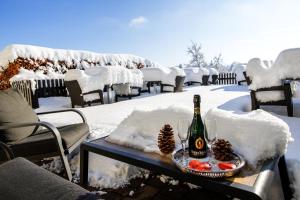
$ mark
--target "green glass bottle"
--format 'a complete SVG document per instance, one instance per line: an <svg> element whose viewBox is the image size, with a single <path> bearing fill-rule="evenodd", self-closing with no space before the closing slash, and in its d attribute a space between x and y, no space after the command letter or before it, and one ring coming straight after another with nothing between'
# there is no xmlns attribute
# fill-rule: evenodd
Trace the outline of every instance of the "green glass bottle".
<svg viewBox="0 0 300 200"><path fill-rule="evenodd" d="M207 145L205 140L204 131L204 126L201 118L200 109L200 104L201 100L200 95L194 95L194 115L190 130L189 143L189 156L195 158L203 158L207 156Z"/></svg>

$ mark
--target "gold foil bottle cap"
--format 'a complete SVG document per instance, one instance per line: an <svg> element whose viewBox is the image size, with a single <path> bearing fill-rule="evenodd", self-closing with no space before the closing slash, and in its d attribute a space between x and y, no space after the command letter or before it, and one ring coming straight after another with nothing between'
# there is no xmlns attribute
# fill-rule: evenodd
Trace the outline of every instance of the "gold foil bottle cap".
<svg viewBox="0 0 300 200"><path fill-rule="evenodd" d="M194 95L194 101L192 102L196 103L200 103L201 102L201 98L200 95Z"/></svg>

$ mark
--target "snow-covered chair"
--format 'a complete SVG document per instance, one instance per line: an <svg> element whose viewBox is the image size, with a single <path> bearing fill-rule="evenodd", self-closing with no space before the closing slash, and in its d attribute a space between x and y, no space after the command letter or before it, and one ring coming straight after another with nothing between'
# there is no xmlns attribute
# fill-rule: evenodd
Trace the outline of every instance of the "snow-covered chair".
<svg viewBox="0 0 300 200"><path fill-rule="evenodd" d="M179 92L183 91L184 82L185 78L185 71L177 67L169 67L171 68L167 68L170 70L168 74L166 74L163 77L161 85L161 92Z"/></svg>
<svg viewBox="0 0 300 200"><path fill-rule="evenodd" d="M186 78L185 82L189 85L191 85L195 83L198 83L202 85L208 85L209 78L209 74L210 74L208 69L204 68L192 67L187 67L183 69L186 74Z"/></svg>
<svg viewBox="0 0 300 200"><path fill-rule="evenodd" d="M130 86L129 82L124 84L115 84L112 86L115 93L115 102L118 102L118 99L121 98L127 98L131 99L133 97L140 96L141 91L141 87Z"/></svg>
<svg viewBox="0 0 300 200"><path fill-rule="evenodd" d="M73 108L76 104L77 105L84 107L86 104L91 105L91 103L104 103L103 98L103 94L104 84L102 79L97 74L92 76L87 74L82 70L72 69L73 70L68 70L65 76L65 84L69 93Z"/></svg>
<svg viewBox="0 0 300 200"><path fill-rule="evenodd" d="M233 66L231 72L236 74L236 79L238 83L238 85L242 85L242 83L247 82L245 78L244 73L246 70L246 64L238 63L237 63L233 64Z"/></svg>
<svg viewBox="0 0 300 200"><path fill-rule="evenodd" d="M217 69L213 68L208 68L210 74L209 79L209 84L217 84L219 72Z"/></svg>
<svg viewBox="0 0 300 200"><path fill-rule="evenodd" d="M262 60L258 58L253 58L248 62L245 74L246 79L249 86L252 106L252 110L259 109L261 105L283 106L287 106L287 112L288 116L293 116L293 105L292 98L293 94L292 91L291 82L285 79L281 79L277 77L273 77L277 75L272 73L272 67L266 66Z"/></svg>

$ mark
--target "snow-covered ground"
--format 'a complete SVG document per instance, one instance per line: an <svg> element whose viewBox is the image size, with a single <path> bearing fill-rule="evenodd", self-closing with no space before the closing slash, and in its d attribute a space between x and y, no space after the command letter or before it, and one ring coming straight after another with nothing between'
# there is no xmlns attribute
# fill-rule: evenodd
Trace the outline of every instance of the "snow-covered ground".
<svg viewBox="0 0 300 200"><path fill-rule="evenodd" d="M235 113L248 112L251 110L251 101L249 95L248 88L244 86L229 85L225 86L220 85L218 86L198 86L185 88L183 93L166 93L153 95L146 93L139 97L126 101L83 108L77 108L85 114L92 133L90 139L98 138L110 134L132 111L137 109L142 110L152 110L158 108L166 108L172 105L193 107L192 99L194 94L200 94L202 99L201 108L201 113L204 117L208 110L215 107ZM90 166L89 173L91 185L103 187L117 187L127 182L129 178L135 175L140 175L140 170L134 167L126 165L126 164L96 155L92 155L90 161ZM278 117L287 123L291 131L295 141L288 146L286 158L300 161L300 155L298 154L300 143L300 114L300 103L295 100L294 107L295 117L286 117L286 109L283 107L266 107L266 110L273 112L272 114ZM55 114L42 116L41 120L49 121L57 125L60 125L79 122L80 118L70 112L63 114ZM68 98L56 97L51 98L40 99L41 108L37 109L37 111L66 107L70 106L70 101ZM72 167L78 174L78 156L72 162ZM295 173L294 178L296 179L295 184L299 184L299 173ZM291 168L299 169L299 162L298 165L291 165Z"/></svg>

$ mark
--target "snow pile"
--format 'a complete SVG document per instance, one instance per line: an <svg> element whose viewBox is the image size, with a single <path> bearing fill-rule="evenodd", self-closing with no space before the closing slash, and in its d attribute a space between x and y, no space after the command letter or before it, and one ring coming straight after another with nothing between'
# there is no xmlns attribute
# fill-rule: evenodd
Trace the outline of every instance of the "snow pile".
<svg viewBox="0 0 300 200"><path fill-rule="evenodd" d="M148 111L144 110L134 110L128 117L124 119L116 129L108 136L107 141L121 145L123 145L142 150L146 152L153 152L160 153L157 144L157 140L161 127L165 124L170 124L173 128L175 135L177 134L177 125L178 121L184 119L188 119L192 120L193 114L192 109L188 107L178 106L171 106L167 108L156 109ZM178 137L175 136L176 144L180 144Z"/></svg>
<svg viewBox="0 0 300 200"><path fill-rule="evenodd" d="M159 67L160 65L149 60L138 56L127 54L103 54L87 51L72 50L58 49L54 49L36 46L28 45L24 45L15 44L7 46L3 51L0 52L0 65L3 71L6 68L9 62L12 62L19 57L37 60L47 60L51 61L50 65L60 72L63 72L72 67L70 66L75 66L80 69L85 69L99 65L103 66L108 65L116 65L125 66L128 68L136 68L141 65L148 67ZM61 64L61 61L64 61L64 65Z"/></svg>
<svg viewBox="0 0 300 200"><path fill-rule="evenodd" d="M247 71L246 70L246 65L241 63L234 63L233 68L232 66L232 70L231 72L236 74L238 76L236 77L237 81L241 81L246 79L245 78L243 72Z"/></svg>
<svg viewBox="0 0 300 200"><path fill-rule="evenodd" d="M85 93L96 90L103 90L104 88L104 84L101 78L98 74L94 75L92 75L86 74L84 70L72 69L73 70L68 70L66 74L65 75L65 81L68 81L77 80L80 87L82 91L82 93ZM96 94L92 94L84 95L84 99L87 101L92 101L96 99L99 99L99 95L95 93Z"/></svg>
<svg viewBox="0 0 300 200"><path fill-rule="evenodd" d="M205 120L208 132L211 137L223 138L229 141L232 145L234 150L245 158L249 164L255 166L259 160L263 160L274 157L278 155L284 155L287 149L288 143L293 141L289 127L284 121L262 110L257 110L243 114L235 114L229 111L222 110L217 108L213 108L206 114Z"/></svg>
<svg viewBox="0 0 300 200"><path fill-rule="evenodd" d="M254 58L249 61L246 68L247 74L250 78L252 82L249 89L255 90L260 88L264 88L269 87L282 85L282 80L289 78L294 78L292 79L300 78L300 47L295 49L288 49L281 52L278 56L274 63L271 65L272 61L263 61L258 58ZM274 100L273 101L283 100L284 98L283 92L261 92L257 94L257 99L263 102Z"/></svg>
<svg viewBox="0 0 300 200"><path fill-rule="evenodd" d="M143 83L143 76L142 72L138 69L129 69L119 66L98 66L96 67L90 68L85 70L85 73L91 76L99 76L101 79L104 85L108 85L129 83L130 85L131 86L142 87Z"/></svg>
<svg viewBox="0 0 300 200"><path fill-rule="evenodd" d="M175 80L176 76L185 76L185 74L183 70L177 67L172 67L168 68L164 67L152 67L150 68L142 68L141 70L143 74L145 83L146 82L151 81L160 81L164 84L167 84L175 86Z"/></svg>
<svg viewBox="0 0 300 200"><path fill-rule="evenodd" d="M185 83L186 82L198 82L202 83L202 77L205 75L210 75L210 74L209 70L205 68L191 67L186 67L185 69L184 67L184 71L186 75Z"/></svg>

